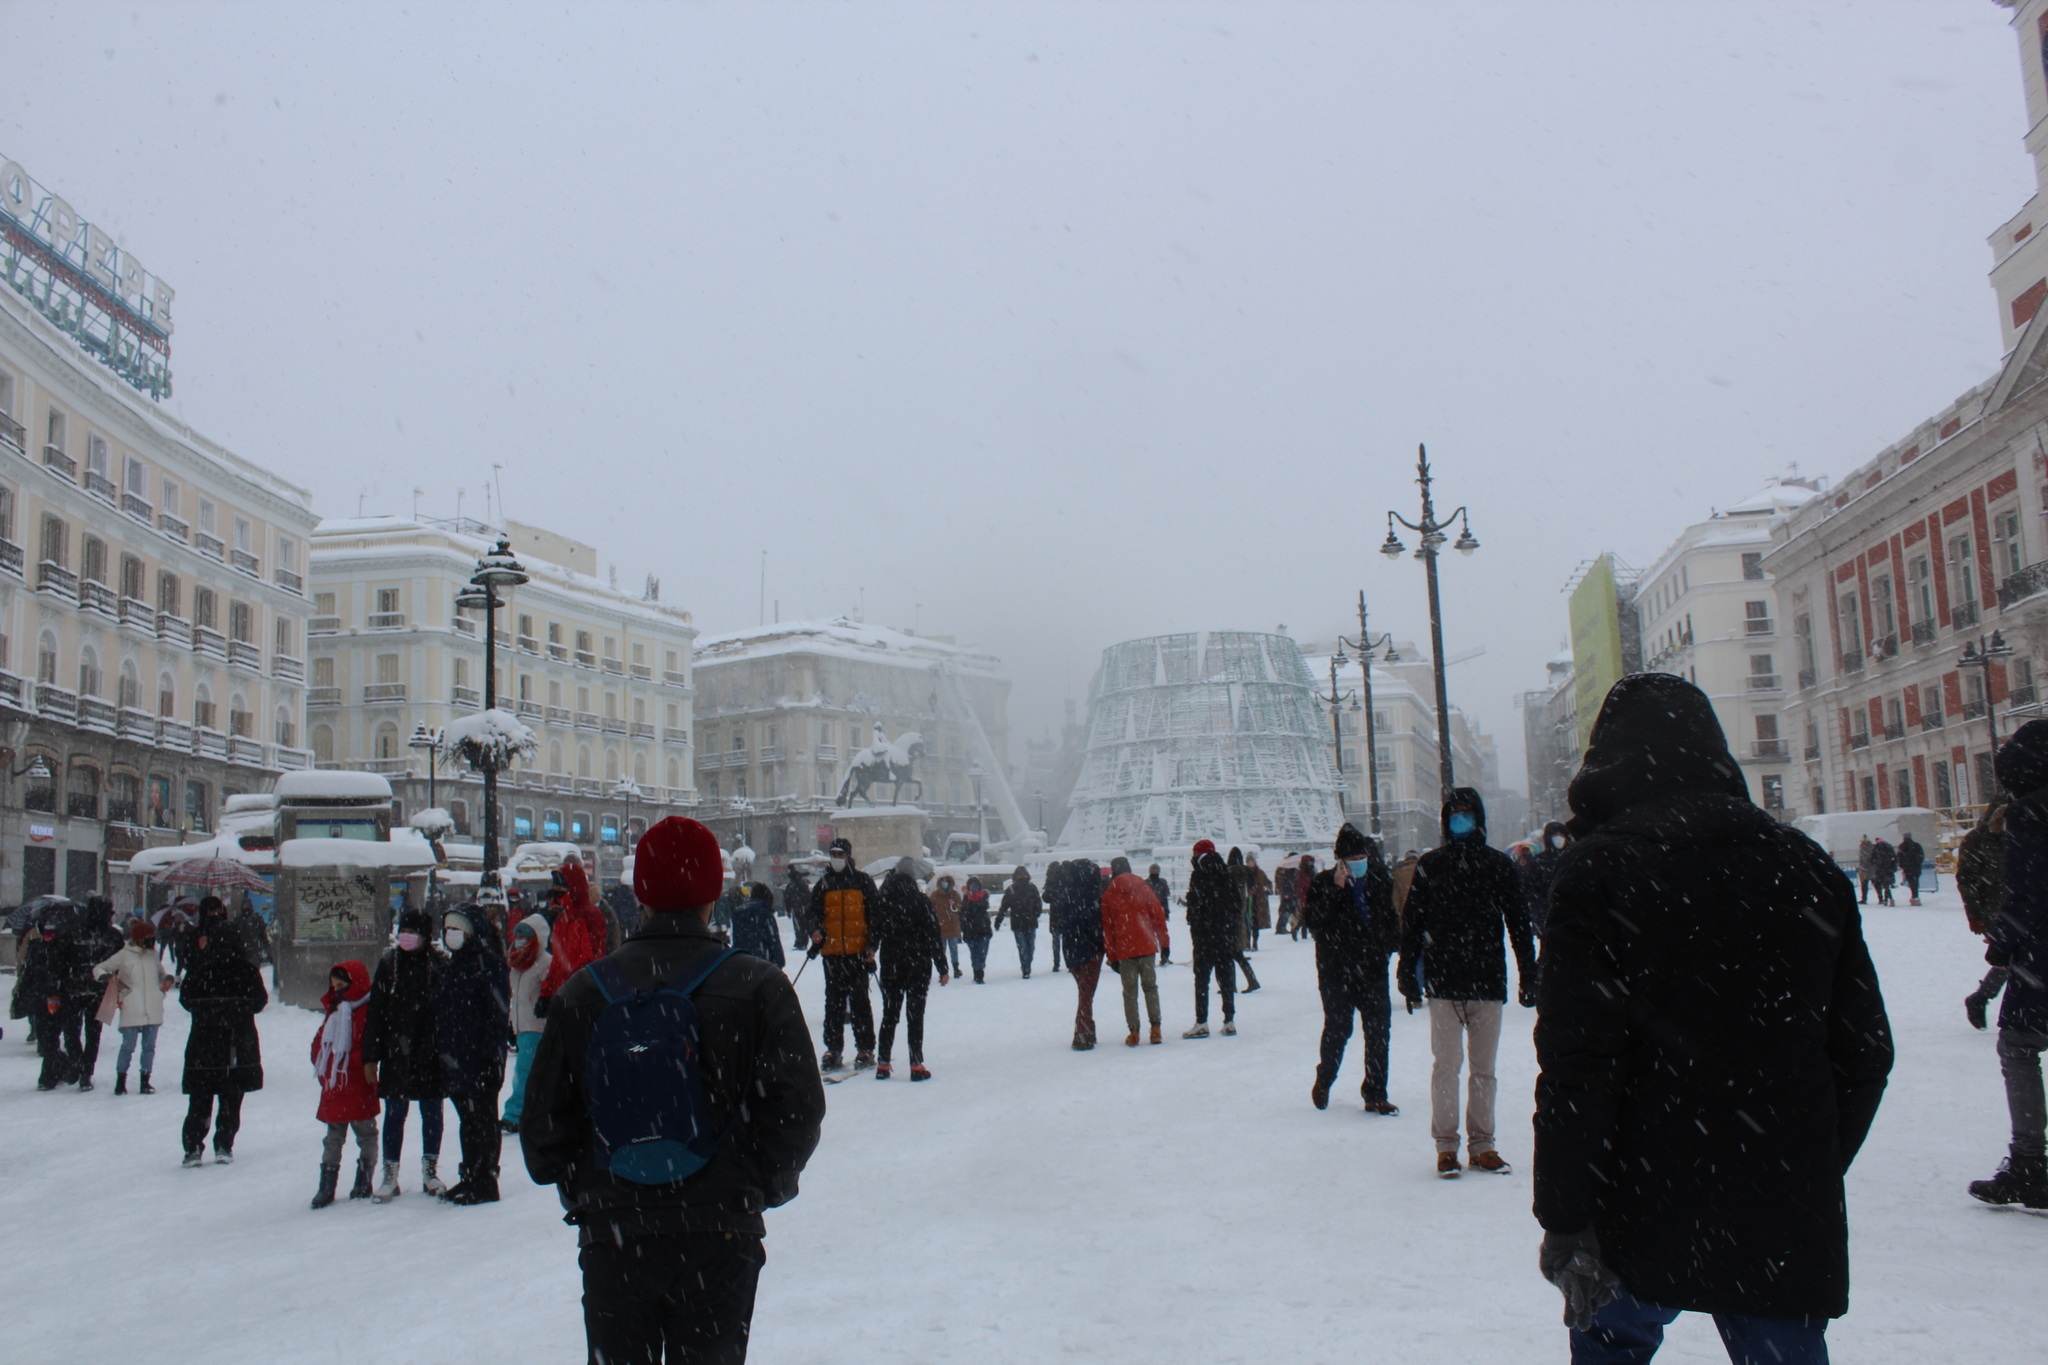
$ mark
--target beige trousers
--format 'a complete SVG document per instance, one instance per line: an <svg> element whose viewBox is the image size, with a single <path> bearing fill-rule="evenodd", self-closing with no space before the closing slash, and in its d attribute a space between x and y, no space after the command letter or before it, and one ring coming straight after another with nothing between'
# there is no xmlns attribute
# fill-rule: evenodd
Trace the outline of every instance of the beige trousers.
<svg viewBox="0 0 2048 1365"><path fill-rule="evenodd" d="M1160 1003L1156 980L1156 954L1120 960L1116 965L1121 981L1123 1005L1129 1031L1135 1034L1141 1028L1137 1000L1138 988L1142 985L1146 1008L1151 1025L1158 1026L1161 1021Z"/></svg>
<svg viewBox="0 0 2048 1365"><path fill-rule="evenodd" d="M1495 1065L1504 1004L1492 1001L1457 1001L1431 998L1428 1002L1433 1060L1431 1084L1432 1133L1440 1154L1458 1151L1459 1074L1469 1055L1466 1114L1468 1149L1474 1153L1495 1150L1496 1088Z"/></svg>

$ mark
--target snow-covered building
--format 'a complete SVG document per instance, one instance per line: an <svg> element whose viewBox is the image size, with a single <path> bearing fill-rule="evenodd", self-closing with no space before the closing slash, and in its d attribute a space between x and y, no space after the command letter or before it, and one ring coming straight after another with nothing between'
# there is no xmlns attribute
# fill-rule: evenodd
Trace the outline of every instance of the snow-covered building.
<svg viewBox="0 0 2048 1365"><path fill-rule="evenodd" d="M535 527L510 522L503 528L531 581L501 594L510 604L497 613L497 704L533 730L535 749L499 779L500 831L508 846L530 838L573 842L604 880L617 877L620 841L630 844L647 822L695 805L691 734L694 627L689 613L650 596L632 596L599 580L596 549ZM402 816L430 805L426 752L408 745L416 726L433 731L482 708L484 654L482 613L458 612L454 600L501 529L474 521L380 516L323 521L311 539L309 742L318 767L378 773L390 779ZM482 829L481 779L468 765L444 755L432 803L449 810L459 835L476 836Z"/></svg>
<svg viewBox="0 0 2048 1365"><path fill-rule="evenodd" d="M0 158L0 213L10 224L0 255L14 288L0 289L0 762L11 777L0 802L0 904L58 890L76 897L104 889L129 905L136 886L118 870L140 849L214 831L226 798L264 790L279 771L303 767L303 574L306 539L315 524L310 493L218 445L160 410L101 335L90 352L44 309L76 322L78 310L63 299L83 272L52 282L16 210L43 224L56 203ZM83 250L76 241L64 259L79 267ZM149 383L160 392L169 375L158 369Z"/></svg>
<svg viewBox="0 0 2048 1365"><path fill-rule="evenodd" d="M1106 649L1091 687L1086 754L1059 842L1064 848L1183 848L1205 837L1223 844L1318 845L1332 837L1344 817L1325 726L1315 701L1316 683L1295 642L1285 635L1248 632L1194 632L1129 641Z"/></svg>
<svg viewBox="0 0 2048 1365"><path fill-rule="evenodd" d="M1709 695L1733 752L1743 766L1752 799L1772 812L1785 812L1792 740L1782 713L1794 670L1810 670L1810 636L1801 635L1800 616L1788 631L1780 617L1777 591L1764 562L1775 531L1818 494L1818 484L1802 481L1776 481L1686 529L1640 578L1634 599L1645 669L1687 677Z"/></svg>
<svg viewBox="0 0 2048 1365"><path fill-rule="evenodd" d="M786 859L822 846L853 755L881 739L891 743L913 733L924 741L914 769L922 790L913 801L930 815L927 836L942 840L957 831L977 831L985 818L991 841L1022 835L1001 820L991 778L976 756L982 750L976 730L1008 780L1008 681L997 656L941 638L838 619L786 622L703 637L696 644L697 785L704 818L730 846L735 838L762 852L756 871L772 871L777 885Z"/></svg>

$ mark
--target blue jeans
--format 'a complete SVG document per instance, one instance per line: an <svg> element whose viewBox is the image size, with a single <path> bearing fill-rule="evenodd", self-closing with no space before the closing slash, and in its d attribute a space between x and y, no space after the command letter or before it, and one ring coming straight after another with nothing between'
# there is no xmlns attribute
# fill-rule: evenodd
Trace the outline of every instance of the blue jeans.
<svg viewBox="0 0 2048 1365"><path fill-rule="evenodd" d="M121 1042L117 1058L117 1073L124 1075L127 1071L139 1037L141 1048L141 1071L146 1074L152 1072L159 1025L124 1026L120 1030Z"/></svg>
<svg viewBox="0 0 2048 1365"><path fill-rule="evenodd" d="M518 1124L523 1113L524 1094L534 1055L541 1037L541 1032L520 1032L517 1037L512 1091L503 1109L502 1122Z"/></svg>
<svg viewBox="0 0 2048 1365"><path fill-rule="evenodd" d="M959 953L961 940L959 936L953 936L943 940L950 962L952 976L960 976Z"/></svg>
<svg viewBox="0 0 2048 1365"><path fill-rule="evenodd" d="M1664 1328L1679 1316L1679 1311L1644 1305L1623 1289L1617 1299L1599 1311L1591 1333L1570 1332L1572 1365L1647 1365L1663 1341ZM1827 1365L1828 1356L1825 1340L1826 1318L1771 1318L1743 1315L1716 1314L1713 1319L1733 1365Z"/></svg>
<svg viewBox="0 0 2048 1365"><path fill-rule="evenodd" d="M1021 972L1027 978L1031 973L1036 941L1036 928L1013 928L1013 934L1017 947Z"/></svg>
<svg viewBox="0 0 2048 1365"><path fill-rule="evenodd" d="M978 979L982 977L985 971L989 947L991 940L990 936L967 939L973 974Z"/></svg>
<svg viewBox="0 0 2048 1365"><path fill-rule="evenodd" d="M384 1101L383 1156L387 1162L397 1163L401 1158L410 1100L388 1096ZM443 1133L443 1101L437 1098L417 1100L421 1113L422 1155L428 1157L439 1157Z"/></svg>

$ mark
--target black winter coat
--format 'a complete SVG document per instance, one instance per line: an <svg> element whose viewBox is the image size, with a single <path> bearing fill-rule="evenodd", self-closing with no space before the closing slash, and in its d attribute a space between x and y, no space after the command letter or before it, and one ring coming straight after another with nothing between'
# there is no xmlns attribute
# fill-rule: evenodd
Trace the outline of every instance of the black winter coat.
<svg viewBox="0 0 2048 1365"><path fill-rule="evenodd" d="M2048 721L2028 721L2000 751L1995 762L2002 787L2015 795L2005 812L2003 849L2005 902L1986 934L1993 948L2004 953L2012 970L1998 1018L1999 1029L2033 1034L2048 1033L2048 941Z"/></svg>
<svg viewBox="0 0 2048 1365"><path fill-rule="evenodd" d="M884 986L901 986L929 981L934 966L942 973L950 973L936 915L927 896L910 875L892 870L883 878L869 930L869 942L878 951L878 974Z"/></svg>
<svg viewBox="0 0 2048 1365"><path fill-rule="evenodd" d="M181 1006L193 1016L184 1061L183 1090L186 1094L258 1091L264 1087L259 1038L255 1017L269 1002L259 969L245 958L239 936L224 922L204 926L203 934L195 936L179 998ZM197 947L200 936L206 939L206 947Z"/></svg>
<svg viewBox="0 0 2048 1365"><path fill-rule="evenodd" d="M764 885L756 884L758 890L739 906L735 915L732 933L733 946L780 967L785 965L786 961L772 903Z"/></svg>
<svg viewBox="0 0 2048 1365"><path fill-rule="evenodd" d="M1194 957L1209 961L1225 961L1234 959L1239 950L1239 933L1243 918L1243 903L1235 881L1221 856L1212 851L1202 855L1194 862L1186 894L1186 917Z"/></svg>
<svg viewBox="0 0 2048 1365"><path fill-rule="evenodd" d="M1393 905L1391 874L1377 856L1371 858L1365 883L1365 912L1362 916L1353 885L1337 886L1334 868L1317 874L1310 882L1302 910L1302 918L1314 939L1319 987L1354 992L1376 983L1384 991L1388 959L1399 942L1399 924Z"/></svg>
<svg viewBox="0 0 2048 1365"><path fill-rule="evenodd" d="M1563 823L1552 821L1544 827L1542 848L1531 858L1529 867L1523 872L1525 897L1532 929L1539 936L1545 931L1549 898L1563 850L1552 847L1552 837L1566 834Z"/></svg>
<svg viewBox="0 0 2048 1365"><path fill-rule="evenodd" d="M558 1184L569 1222L579 1226L581 1244L692 1231L764 1232L762 1211L797 1197L798 1177L818 1143L826 1102L810 1032L788 977L765 962L741 953L725 961L695 992L706 1099L711 1119L725 1134L712 1161L686 1181L651 1186L625 1181L595 1168L585 1086L590 1038L606 1001L587 969L574 974L554 998L529 1076L520 1139L528 1171L537 1184ZM640 991L690 973L721 946L710 929L690 916L648 913L639 930L611 958L629 985Z"/></svg>
<svg viewBox="0 0 2048 1365"><path fill-rule="evenodd" d="M433 946L425 945L414 951L395 949L382 954L375 969L363 1042L363 1061L379 1064L378 1087L380 1097L405 1100L440 1099L445 1095L433 1021L435 986L444 965Z"/></svg>
<svg viewBox="0 0 2048 1365"><path fill-rule="evenodd" d="M1170 923L1171 893L1171 888L1162 876L1148 876L1144 881L1159 903L1166 918Z"/></svg>
<svg viewBox="0 0 2048 1365"><path fill-rule="evenodd" d="M495 1095L502 1084L507 1048L512 1039L509 1016L509 979L507 963L495 949L494 936L487 925L467 939L440 967L432 984L430 1015L435 1054L439 1068L439 1093L448 1096Z"/></svg>
<svg viewBox="0 0 2048 1365"><path fill-rule="evenodd" d="M1925 849L1908 833L1902 839L1897 851L1899 869L1903 876L1910 880L1920 873L1926 861Z"/></svg>
<svg viewBox="0 0 2048 1365"><path fill-rule="evenodd" d="M1100 908L1104 885L1098 865L1091 859L1070 860L1066 874L1054 893L1053 918L1056 932L1061 935L1061 949L1069 965L1102 957L1105 949Z"/></svg>
<svg viewBox="0 0 2048 1365"><path fill-rule="evenodd" d="M960 925L962 938L968 940L986 939L993 936L988 906L988 897L985 890L978 888L963 894L959 912Z"/></svg>
<svg viewBox="0 0 2048 1365"><path fill-rule="evenodd" d="M102 988L93 978L91 968L108 954L92 956L74 912L55 910L46 913L42 923L54 926L56 935L48 940L41 939L40 924L30 931L31 944L21 967L16 991L24 1007L16 1017L34 1017L46 1014L48 998L56 997L64 1010L86 1007L96 1001Z"/></svg>
<svg viewBox="0 0 2048 1365"><path fill-rule="evenodd" d="M1512 943L1523 993L1533 993L1537 971L1526 900L1519 871L1507 854L1485 845L1484 809L1476 789L1457 788L1444 811L1446 844L1421 856L1411 883L1403 917L1398 977L1404 997L1506 1002L1507 994L1503 931ZM1450 838L1447 821L1452 805L1468 806L1479 814L1479 828L1463 839Z"/></svg>
<svg viewBox="0 0 2048 1365"><path fill-rule="evenodd" d="M1898 868L1898 852L1888 841L1879 841L1875 846L1873 854L1873 868L1876 880L1882 884L1891 885L1895 879Z"/></svg>
<svg viewBox="0 0 2048 1365"><path fill-rule="evenodd" d="M1536 1029L1535 1214L1549 1232L1597 1231L1602 1258L1637 1298L1671 1309L1778 1317L1841 1316L1849 1301L1844 1174L1873 1120L1893 1057L1888 1025L1852 888L1822 848L1752 805L1704 693L1669 675L1635 675L1610 692L1570 799L1591 832L1568 850L1553 890Z"/></svg>
<svg viewBox="0 0 2048 1365"><path fill-rule="evenodd" d="M1007 919L1012 929L1035 932L1039 926L1043 905L1039 889L1032 881L1027 880L1013 881L1004 892L997 915L998 927L1002 927L1000 922Z"/></svg>

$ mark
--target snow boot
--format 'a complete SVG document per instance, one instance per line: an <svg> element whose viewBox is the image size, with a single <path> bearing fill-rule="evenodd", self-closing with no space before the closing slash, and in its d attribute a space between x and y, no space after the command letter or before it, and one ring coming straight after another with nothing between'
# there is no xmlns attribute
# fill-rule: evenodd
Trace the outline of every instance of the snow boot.
<svg viewBox="0 0 2048 1365"><path fill-rule="evenodd" d="M929 1080L931 1076L930 1070L920 1062L911 1067L911 1081L916 1082Z"/></svg>
<svg viewBox="0 0 2048 1365"><path fill-rule="evenodd" d="M309 1206L315 1211L329 1206L335 1201L340 1167L336 1165L322 1165L320 1169L319 1186Z"/></svg>
<svg viewBox="0 0 2048 1365"><path fill-rule="evenodd" d="M1150 1033L1149 1040L1150 1044L1155 1045L1161 1044L1163 1041L1161 1025L1157 1023L1153 1023L1150 1027Z"/></svg>
<svg viewBox="0 0 2048 1365"><path fill-rule="evenodd" d="M1126 1047L1137 1048L1140 1043L1140 1035L1138 1031L1134 1029L1127 1034L1126 1041Z"/></svg>
<svg viewBox="0 0 2048 1365"><path fill-rule="evenodd" d="M200 1148L194 1147L185 1152L181 1163L183 1167L194 1168L202 1165L202 1152Z"/></svg>
<svg viewBox="0 0 2048 1365"><path fill-rule="evenodd" d="M151 1072L143 1070L140 1074L139 1094L148 1095L156 1093L151 1083Z"/></svg>
<svg viewBox="0 0 2048 1365"><path fill-rule="evenodd" d="M216 1165L227 1165L233 1163L233 1154L231 1148L216 1145L214 1149L214 1161Z"/></svg>
<svg viewBox="0 0 2048 1365"><path fill-rule="evenodd" d="M842 1055L838 1052L832 1052L824 1055L820 1063L821 1072L828 1073L842 1070L844 1066Z"/></svg>
<svg viewBox="0 0 2048 1365"><path fill-rule="evenodd" d="M873 1068L876 1064L875 1054L871 1051L859 1051L856 1056L854 1067L856 1071Z"/></svg>
<svg viewBox="0 0 2048 1365"><path fill-rule="evenodd" d="M1233 1019L1225 1019L1222 1024L1219 1031L1222 1036L1235 1036L1237 1032Z"/></svg>
<svg viewBox="0 0 2048 1365"><path fill-rule="evenodd" d="M500 1119L500 1126L501 1132L508 1135L515 1135L519 1133L520 1126L518 1121L509 1119Z"/></svg>
<svg viewBox="0 0 2048 1365"><path fill-rule="evenodd" d="M470 1206L500 1201L501 1196L495 1179L480 1179L473 1181L463 1181L446 1196L446 1202L460 1206Z"/></svg>
<svg viewBox="0 0 2048 1365"><path fill-rule="evenodd" d="M890 1079L893 1073L891 1063L887 1061L881 1061L874 1067L874 1078L878 1080L885 1080Z"/></svg>
<svg viewBox="0 0 2048 1365"><path fill-rule="evenodd" d="M1992 1179L1972 1182L1968 1187L1968 1194L1984 1203L1996 1205L2018 1204L2031 1209L2048 1209L2048 1160L2040 1156L2023 1156L2016 1153L2008 1156Z"/></svg>
<svg viewBox="0 0 2048 1365"><path fill-rule="evenodd" d="M1318 1079L1312 1086L1311 1099L1315 1108L1320 1111L1327 1109L1329 1097L1329 1086Z"/></svg>
<svg viewBox="0 0 2048 1365"><path fill-rule="evenodd" d="M449 1189L439 1177L437 1170L438 1156L423 1156L421 1187L424 1193L438 1197L446 1195Z"/></svg>
<svg viewBox="0 0 2048 1365"><path fill-rule="evenodd" d="M1511 1174L1511 1166L1494 1150L1470 1153L1468 1164L1476 1171L1502 1175Z"/></svg>
<svg viewBox="0 0 2048 1365"><path fill-rule="evenodd" d="M370 1198L373 1194L373 1185L372 1178L375 1161L369 1154L359 1155L354 1182L349 1194L351 1200Z"/></svg>
<svg viewBox="0 0 2048 1365"><path fill-rule="evenodd" d="M128 1094L127 1077L127 1072L118 1072L116 1086L114 1094L118 1096Z"/></svg>
<svg viewBox="0 0 2048 1365"><path fill-rule="evenodd" d="M402 1192L399 1182L399 1162L387 1160L382 1162L380 1178L377 1187L372 1196L374 1202L380 1204L388 1202L399 1196Z"/></svg>
<svg viewBox="0 0 2048 1365"><path fill-rule="evenodd" d="M1186 1039L1207 1039L1210 1035L1207 1024L1203 1022L1198 1022L1183 1032L1182 1037Z"/></svg>
<svg viewBox="0 0 2048 1365"><path fill-rule="evenodd" d="M973 980L975 984L986 984L984 976L981 971L976 971L973 976Z"/></svg>
<svg viewBox="0 0 2048 1365"><path fill-rule="evenodd" d="M82 1093L92 1091L95 1087L92 1077L88 1074L79 1078L77 1085L78 1090Z"/></svg>
<svg viewBox="0 0 2048 1365"><path fill-rule="evenodd" d="M1980 990L1969 993L1964 1002L1967 1020L1975 1029L1982 1031L1988 1028L1987 1010L1990 998Z"/></svg>
<svg viewBox="0 0 2048 1365"><path fill-rule="evenodd" d="M1437 1174L1444 1179L1454 1179L1459 1177L1461 1173L1461 1167L1454 1152L1440 1152L1437 1159Z"/></svg>
<svg viewBox="0 0 2048 1365"><path fill-rule="evenodd" d="M1385 1099L1367 1099L1364 1103L1365 1113L1391 1117L1399 1114L1399 1108Z"/></svg>

